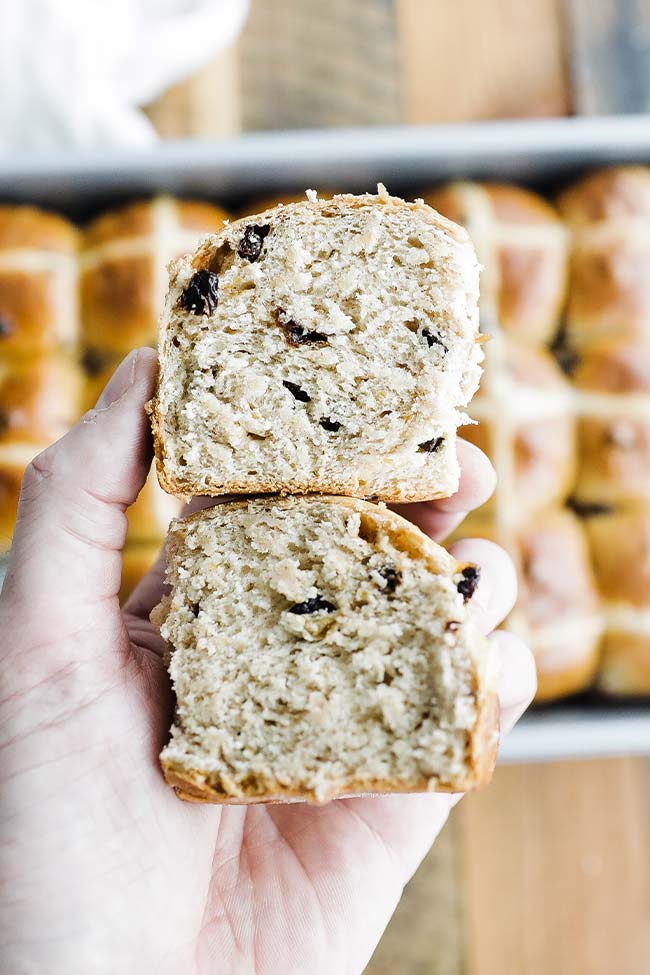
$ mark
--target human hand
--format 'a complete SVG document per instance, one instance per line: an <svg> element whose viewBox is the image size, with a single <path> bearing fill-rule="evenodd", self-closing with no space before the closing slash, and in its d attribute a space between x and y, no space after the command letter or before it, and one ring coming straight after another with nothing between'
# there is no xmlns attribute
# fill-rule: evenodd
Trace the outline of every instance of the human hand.
<svg viewBox="0 0 650 975"><path fill-rule="evenodd" d="M299 975L360 975L408 880L445 821L457 797L431 794L338 800L319 807L300 804L215 807L182 803L164 782L156 759L169 731L173 700L161 654L164 647L147 619L163 588L160 565L145 579L123 611L118 604L122 551L126 530L125 510L143 485L151 458L150 434L143 407L152 392L157 358L151 350L139 349L122 363L97 404L64 438L37 457L26 472L9 567L0 602L0 626L3 634L0 703L0 959L1 975ZM473 446L461 444L462 481L458 495L443 502L409 506L405 511L435 538L442 538L467 511L486 500L495 482L489 462ZM456 546L458 557L482 565L481 582L472 602L479 626L488 633L506 616L515 598L515 573L505 553L486 541L465 541ZM511 634L496 633L502 663L500 694L502 729L508 731L534 693L534 668L529 651Z"/></svg>

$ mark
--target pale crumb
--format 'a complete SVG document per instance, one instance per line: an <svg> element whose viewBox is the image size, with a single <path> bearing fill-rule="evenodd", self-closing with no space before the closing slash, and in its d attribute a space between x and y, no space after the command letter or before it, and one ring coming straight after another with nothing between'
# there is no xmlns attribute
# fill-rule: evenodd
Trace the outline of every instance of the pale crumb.
<svg viewBox="0 0 650 975"><path fill-rule="evenodd" d="M307 189L305 192L307 198L310 203L316 203L318 200L318 194L317 190L313 189Z"/></svg>
<svg viewBox="0 0 650 975"><path fill-rule="evenodd" d="M389 201L391 197L386 187L382 182L378 182L377 187L377 195L380 201L384 203Z"/></svg>
<svg viewBox="0 0 650 975"><path fill-rule="evenodd" d="M243 230L235 223L206 238L196 256L183 258L172 266L170 290L161 325L160 382L156 407L164 476L174 494L211 494L283 491L333 493L394 501L429 500L454 494L460 482L455 440L462 413L477 387L483 353L478 343L478 280L476 256L468 239L458 237L432 211L394 200L387 207L374 196L339 196L324 202L310 188L306 201L266 211L267 230L253 259L239 254ZM218 301L201 315L183 307L180 297L199 267L218 273Z"/></svg>
<svg viewBox="0 0 650 975"><path fill-rule="evenodd" d="M264 797L289 789L322 802L351 789L371 792L374 783L385 782L384 791L466 786L471 774L480 695L487 693L491 644L478 631L458 590L459 566L451 556L409 523L377 505L332 498L261 499L222 504L171 526L167 578L172 590L152 616L171 648L170 668L177 704L173 734L161 757L164 768L198 775L224 797ZM291 552L291 557L276 558L277 551Z"/></svg>

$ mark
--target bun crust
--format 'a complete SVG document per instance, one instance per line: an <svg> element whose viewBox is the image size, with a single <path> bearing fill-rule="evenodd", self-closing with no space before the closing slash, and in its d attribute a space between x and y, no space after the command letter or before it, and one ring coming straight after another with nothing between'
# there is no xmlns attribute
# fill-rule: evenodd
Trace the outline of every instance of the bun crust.
<svg viewBox="0 0 650 975"><path fill-rule="evenodd" d="M477 266L466 233L425 207L382 196L347 196L288 205L230 224L220 233L207 238L191 261L185 258L171 267L170 291L163 323L159 385L150 409L159 479L164 489L176 495L284 492L298 493L325 492L404 501L447 496L456 490L455 428L480 376L476 312ZM218 300L206 315L182 308L197 274L218 275ZM265 239L253 261L239 253L248 232L262 228ZM386 265L392 247L398 270Z"/></svg>
<svg viewBox="0 0 650 975"><path fill-rule="evenodd" d="M84 346L111 352L119 358L138 345L157 345L158 321L164 302L167 281L164 267L168 262L195 248L200 236L222 226L228 215L221 208L198 202L175 200L164 195L149 201L140 201L100 216L85 231L82 250L80 287Z"/></svg>
<svg viewBox="0 0 650 975"><path fill-rule="evenodd" d="M537 346L551 341L557 332L567 287L568 267L568 235L554 207L534 192L507 184L458 182L424 194L425 202L467 228L483 268L481 280L481 319L483 329L488 332L500 330L522 342Z"/></svg>
<svg viewBox="0 0 650 975"><path fill-rule="evenodd" d="M249 532L257 539L254 527L257 519L261 520L263 535L272 550L280 523L288 541L298 524L307 524L307 533L316 532L321 524L325 533L312 553L303 547L300 564L318 566L318 546L326 538L327 559L337 557L340 524L358 525L350 536L345 528L342 537L356 538L356 531L386 558L400 553L400 582L385 607L386 619L399 619L402 612L400 600L408 600L400 595L400 586L408 585L408 572L421 572L423 578L440 579L440 603L429 605L429 611L443 621L450 610L454 615L453 630L458 660L471 658L472 718L461 759L447 770L409 776L396 770L392 777L344 774L314 780L313 786L308 786L309 774L301 785L286 778L279 787L260 786L259 762L239 777L229 785L229 775L207 771L214 766L215 759L210 745L203 754L203 767L192 767L191 752L184 751L183 740L194 741L197 731L176 729L172 741L162 754L161 761L165 777L181 797L193 801L228 803L267 802L299 800L321 802L342 796L384 792L462 791L486 784L493 770L498 739L498 707L496 693L494 660L489 643L466 621L467 613L458 594L450 601L441 594L463 568L438 546L411 524L383 507L350 498L320 496L309 498L262 499L232 502L199 512L173 525L168 550L168 573L172 586L172 593L152 614L152 619L168 639L173 631L178 639L188 640L188 625L179 626L184 617L184 598L196 599L194 588L184 591L185 567L178 576L176 568L197 552L198 532L216 532L216 548L205 556L208 575L200 574L203 584L200 607L218 606L219 589L210 586L210 578L219 578L219 562L222 545L220 533L225 531L230 521L237 524L236 536L239 540ZM185 659L191 645L184 643L185 649L172 648L170 668L175 680L178 703L177 722L185 722L199 710L204 678ZM283 657L289 662L293 653L305 653L299 638L294 648L286 634L280 639L288 642L281 654L275 643L265 650L264 659ZM328 595L339 603L336 627L346 627L345 583L341 579L339 593L328 588ZM242 548L247 555L236 555L237 560L245 559L250 580L255 564L254 549ZM220 720L220 730L205 732L209 740L226 734L229 718L225 713ZM185 667L192 667L191 682L193 703L187 704L184 697L186 684ZM260 693L256 680L258 664L252 662L249 691L254 697ZM301 679L294 675L286 684L286 696L300 689ZM416 735L410 733L402 743L417 752ZM242 646L238 668L248 668L247 650ZM268 728L264 733L265 748L271 748L274 731ZM375 693L372 680L366 690L357 690L363 704L364 695ZM297 730L294 748L303 749L305 740ZM420 659L419 667L426 665L426 655L442 652L431 647ZM272 630L282 624L267 620L264 625ZM247 612L245 597L237 611L241 615ZM417 627L420 623L412 619L414 609L408 613L411 623ZM261 593L264 582L259 580L255 591ZM353 725L358 719L350 713L347 720ZM438 684L438 694L451 693ZM431 670L430 680L441 681ZM459 731L449 726L448 736ZM215 646L216 659L223 652ZM256 634L251 630L250 637L254 644ZM239 512L244 520L239 527ZM420 622L425 626L429 625L423 617ZM270 771L268 782L275 777Z"/></svg>

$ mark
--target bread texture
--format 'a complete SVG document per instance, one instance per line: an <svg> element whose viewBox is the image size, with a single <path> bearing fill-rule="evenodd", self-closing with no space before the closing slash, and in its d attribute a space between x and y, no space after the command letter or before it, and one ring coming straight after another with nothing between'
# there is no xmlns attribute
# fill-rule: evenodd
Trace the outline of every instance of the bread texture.
<svg viewBox="0 0 650 975"><path fill-rule="evenodd" d="M161 329L160 372L156 397L150 406L160 482L167 491L182 496L231 493L320 492L407 502L447 496L457 490L456 430L479 380L482 352L477 340L478 264L466 233L420 203L409 204L382 194L291 203L236 222L207 237L195 255L171 264L169 292Z"/></svg>
<svg viewBox="0 0 650 975"><path fill-rule="evenodd" d="M167 544L167 580L172 590L151 615L169 645L169 668L177 698L174 728L160 758L165 776L181 797L198 801L242 803L294 799L322 802L349 794L471 789L489 781L499 739L493 646L471 623L466 602L476 585L476 568L460 564L406 520L380 505L347 498L321 496L258 499L221 504L174 523Z"/></svg>

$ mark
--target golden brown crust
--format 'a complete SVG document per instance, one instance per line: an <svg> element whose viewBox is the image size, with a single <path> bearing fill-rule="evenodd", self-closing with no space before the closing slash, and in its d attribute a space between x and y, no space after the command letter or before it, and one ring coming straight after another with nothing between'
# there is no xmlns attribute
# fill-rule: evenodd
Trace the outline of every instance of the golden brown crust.
<svg viewBox="0 0 650 975"><path fill-rule="evenodd" d="M146 542L137 542L127 538L127 542L122 553L122 569L121 584L119 596L122 605L130 595L146 573L150 570L160 554L163 543L162 539Z"/></svg>
<svg viewBox="0 0 650 975"><path fill-rule="evenodd" d="M599 640L590 632L579 638L573 642L574 660L563 660L561 667L555 667L556 653L551 656L539 651L535 656L537 671L537 689L535 697L535 703L549 703L582 693L592 687L600 665L601 657Z"/></svg>
<svg viewBox="0 0 650 975"><path fill-rule="evenodd" d="M158 547L162 545L171 521L179 515L181 504L179 500L163 491L157 481L155 474L152 469L135 503L127 509L128 528L127 541L131 543L154 542Z"/></svg>
<svg viewBox="0 0 650 975"><path fill-rule="evenodd" d="M181 798L190 801L235 804L299 800L316 803L352 795L375 793L444 791L461 792L483 787L489 782L495 765L498 746L499 712L496 684L496 669L491 648L486 638L480 637L481 645L477 647L477 669L476 676L477 718L468 742L468 759L464 775L451 782L437 782L434 790L426 777L406 783L389 780L372 781L355 779L342 783L326 797L317 798L312 791L301 789L275 789L272 794L251 790L239 798L227 795L210 781L206 773L182 767L176 762L166 759L160 760L165 778ZM388 534L392 543L415 559L422 559L430 572L453 574L464 567L414 525L390 509L353 498L320 495L317 501L339 507L346 507L359 513L362 519L361 531L370 535L379 527ZM188 523L206 518L205 509L173 523L169 532L183 534ZM238 500L227 502L229 508L246 508L251 505L268 503L268 498ZM300 503L301 498L273 498L274 507L288 507ZM160 625L160 617L154 613L151 618L155 625Z"/></svg>
<svg viewBox="0 0 650 975"><path fill-rule="evenodd" d="M512 511L516 506L519 520L551 505L563 502L569 495L576 480L576 423L569 384L548 352L532 348L505 337L497 350L493 341L487 345L485 367L480 387L468 411L479 423L459 428L459 436L476 445L490 457L502 460L506 449L512 460L511 470L497 470L500 479L496 492L481 510L492 512L502 498ZM530 407L531 392L536 403ZM521 411L512 408L518 402Z"/></svg>
<svg viewBox="0 0 650 975"><path fill-rule="evenodd" d="M157 340L159 310L156 297L156 276L153 253L106 257L102 262L82 270L80 281L80 295L82 314L82 327L84 343L89 346L119 352L140 345L155 345Z"/></svg>
<svg viewBox="0 0 650 975"><path fill-rule="evenodd" d="M595 572L603 599L640 608L650 608L650 506L644 505L630 510L608 511L585 518L585 525L591 549Z"/></svg>
<svg viewBox="0 0 650 975"><path fill-rule="evenodd" d="M490 330L497 326L520 340L538 345L551 340L557 330L566 292L568 276L568 240L557 212L549 202L531 191L509 184L456 182L425 194L425 202L469 229L484 269L481 285L482 324Z"/></svg>
<svg viewBox="0 0 650 975"><path fill-rule="evenodd" d="M573 225L579 227L604 221L632 218L650 219L650 167L629 165L603 168L591 173L559 195L558 206L562 217Z"/></svg>
<svg viewBox="0 0 650 975"><path fill-rule="evenodd" d="M588 347L581 355L573 378L577 389L588 394L606 394L595 399L599 408L591 413L588 399L579 423L579 475L575 491L578 500L584 503L622 504L650 498L650 344L637 343L601 342Z"/></svg>
<svg viewBox="0 0 650 975"><path fill-rule="evenodd" d="M157 345L158 321L164 297L163 267L169 260L176 259L194 246L201 235L221 227L228 214L220 207L197 201L176 200L170 197L158 197L151 200L135 202L102 215L90 224L85 230L80 289L84 345L123 354L138 345Z"/></svg>
<svg viewBox="0 0 650 975"><path fill-rule="evenodd" d="M624 166L601 170L588 176L563 193L559 199L560 210L574 231L570 296L567 320L567 332L573 344L580 346L605 338L647 342L650 328L650 167Z"/></svg>
<svg viewBox="0 0 650 975"><path fill-rule="evenodd" d="M70 222L58 214L30 206L16 206L6 205L0 207L0 251L27 250L69 254L76 253L79 241L79 232Z"/></svg>
<svg viewBox="0 0 650 975"><path fill-rule="evenodd" d="M17 464L7 463L0 460L0 554L6 554L9 550L14 529L25 464Z"/></svg>
<svg viewBox="0 0 650 975"><path fill-rule="evenodd" d="M451 538L483 537L501 544L513 558L518 575L519 595L515 609L504 625L518 634L530 645L535 657L538 679L537 702L556 700L584 690L592 684L599 661L599 647L602 630L600 603L587 543L581 522L571 512L557 508L533 515L520 530L502 533L495 524L493 515L482 510L471 515Z"/></svg>
<svg viewBox="0 0 650 975"><path fill-rule="evenodd" d="M425 778L406 783L402 781L398 783L392 780L352 780L326 796L318 799L312 791L289 789L276 791L272 794L254 794L238 797L225 794L207 781L205 774L198 771L181 768L166 760L161 762L164 776L168 784L173 787L178 797L186 801L227 805L269 804L298 801L320 804L336 799L396 793L401 794L436 792L458 793L482 788L489 783L494 765L492 757L487 754L481 757L481 774L470 774L466 779L448 783L436 783L435 789L431 788L429 780Z"/></svg>
<svg viewBox="0 0 650 975"><path fill-rule="evenodd" d="M61 437L74 423L80 414L81 400L81 376L78 366L70 359L61 355L35 359L28 361L0 362L0 445L31 443L39 445L47 444Z"/></svg>
<svg viewBox="0 0 650 975"><path fill-rule="evenodd" d="M602 659L596 687L602 692L611 696L638 697L650 697L650 639L647 634L636 633L614 628L606 633L602 646Z"/></svg>
<svg viewBox="0 0 650 975"><path fill-rule="evenodd" d="M509 183L487 182L483 186L490 200L494 216L499 223L514 225L533 226L541 226L556 225L560 222L557 210L550 202L535 192Z"/></svg>

